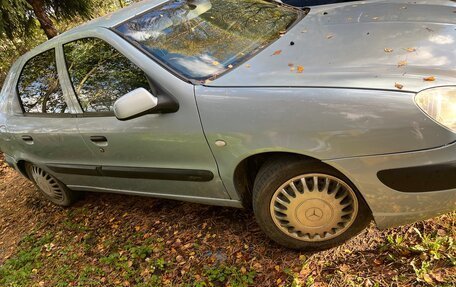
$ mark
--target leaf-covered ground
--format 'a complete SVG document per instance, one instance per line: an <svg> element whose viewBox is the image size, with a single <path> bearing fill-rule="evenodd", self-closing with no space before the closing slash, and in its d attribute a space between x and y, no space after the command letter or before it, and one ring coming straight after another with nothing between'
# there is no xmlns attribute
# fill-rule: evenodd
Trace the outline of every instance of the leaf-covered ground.
<svg viewBox="0 0 456 287"><path fill-rule="evenodd" d="M282 248L271 242L261 233L250 211L193 204L174 201L118 195L89 193L73 207L65 209L54 206L42 199L31 183L9 168L0 160L0 286L281 286L455 286L456 278L455 224L456 213L445 215L435 219L381 232L373 226L352 240L337 248L317 253L301 253Z"/></svg>

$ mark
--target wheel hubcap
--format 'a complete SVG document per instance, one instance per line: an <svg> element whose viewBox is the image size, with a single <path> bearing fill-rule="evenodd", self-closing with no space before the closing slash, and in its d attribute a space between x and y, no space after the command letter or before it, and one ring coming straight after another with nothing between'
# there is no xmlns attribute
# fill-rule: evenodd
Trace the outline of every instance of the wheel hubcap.
<svg viewBox="0 0 456 287"><path fill-rule="evenodd" d="M33 166L31 170L32 176L35 182L40 189L48 196L54 199L59 201L63 201L64 199L63 192L61 188L55 179L40 168L36 166Z"/></svg>
<svg viewBox="0 0 456 287"><path fill-rule="evenodd" d="M335 177L324 174L305 174L290 179L277 189L272 198L270 206L270 211L273 221L280 230L289 236L302 241L322 241L331 239L341 234L351 226L355 219L358 212L358 203L357 198L352 188L343 181Z"/></svg>

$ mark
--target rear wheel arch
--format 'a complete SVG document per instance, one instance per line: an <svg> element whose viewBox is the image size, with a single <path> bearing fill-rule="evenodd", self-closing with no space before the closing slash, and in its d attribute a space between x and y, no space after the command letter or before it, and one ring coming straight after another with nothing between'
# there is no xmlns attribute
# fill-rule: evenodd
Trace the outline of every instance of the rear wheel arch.
<svg viewBox="0 0 456 287"><path fill-rule="evenodd" d="M17 163L17 167L20 173L25 177L30 180L31 179L27 171L26 166L28 162L24 160L19 160Z"/></svg>

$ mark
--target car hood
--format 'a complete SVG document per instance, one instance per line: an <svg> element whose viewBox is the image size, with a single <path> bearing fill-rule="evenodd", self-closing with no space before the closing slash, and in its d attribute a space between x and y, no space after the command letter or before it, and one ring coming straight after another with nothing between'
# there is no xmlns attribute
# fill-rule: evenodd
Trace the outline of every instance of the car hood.
<svg viewBox="0 0 456 287"><path fill-rule="evenodd" d="M401 88L405 91L417 92L428 87L456 84L456 3L452 1L413 1L375 1L355 2L320 6L311 10L309 14L278 40L243 64L215 80L205 84L209 86L289 86L367 88L392 90Z"/></svg>

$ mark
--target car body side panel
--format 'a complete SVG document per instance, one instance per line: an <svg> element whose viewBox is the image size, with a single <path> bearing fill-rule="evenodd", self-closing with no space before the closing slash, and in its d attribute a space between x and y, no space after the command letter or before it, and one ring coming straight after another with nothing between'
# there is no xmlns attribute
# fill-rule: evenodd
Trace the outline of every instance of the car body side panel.
<svg viewBox="0 0 456 287"><path fill-rule="evenodd" d="M204 130L219 165L220 173L232 197L236 194L233 183L234 168L244 159L254 154L273 151L291 152L308 156L321 160L402 152L432 148L445 145L456 140L456 135L438 125L418 109L413 100L415 94L398 92L350 89L296 88L220 88L196 87L196 95ZM215 147L215 140L223 140L228 143L225 147Z"/></svg>
<svg viewBox="0 0 456 287"><path fill-rule="evenodd" d="M11 107L12 98L10 95L12 91L13 82L17 79L18 75L17 69L21 65L22 61L21 58L14 63L9 72L3 84L2 89L0 93L0 151L1 151L7 154L12 152L14 149L14 141L7 127L8 113L10 105Z"/></svg>

